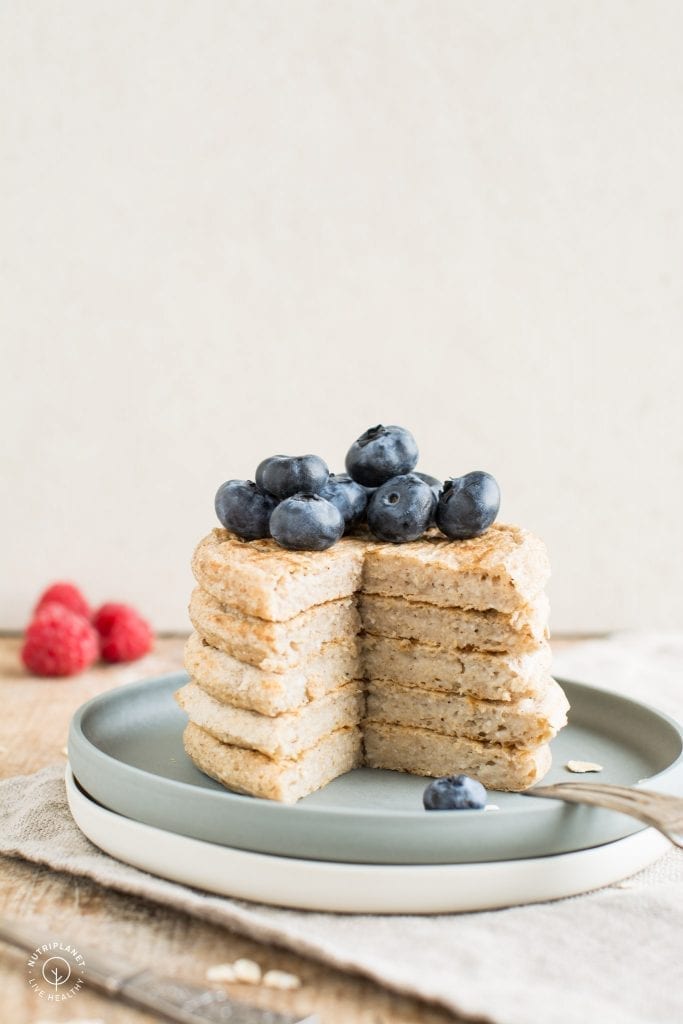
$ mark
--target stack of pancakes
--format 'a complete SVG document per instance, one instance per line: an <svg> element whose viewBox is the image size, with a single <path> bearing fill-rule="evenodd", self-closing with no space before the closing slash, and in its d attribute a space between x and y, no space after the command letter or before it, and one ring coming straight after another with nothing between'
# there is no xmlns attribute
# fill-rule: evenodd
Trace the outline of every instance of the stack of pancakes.
<svg viewBox="0 0 683 1024"><path fill-rule="evenodd" d="M192 680L176 694L191 721L184 733L185 749L197 767L233 790L292 803L360 764L432 776L465 772L492 789L525 790L550 768L549 740L566 721L567 702L561 689L550 677L546 598L543 590L549 571L545 548L537 538L516 526L494 525L480 537L452 542L435 532L413 543L392 546L362 536L346 537L324 552L288 552L270 540L246 542L218 528L198 545L192 564L197 583L189 609L194 629L186 648L186 668Z"/></svg>

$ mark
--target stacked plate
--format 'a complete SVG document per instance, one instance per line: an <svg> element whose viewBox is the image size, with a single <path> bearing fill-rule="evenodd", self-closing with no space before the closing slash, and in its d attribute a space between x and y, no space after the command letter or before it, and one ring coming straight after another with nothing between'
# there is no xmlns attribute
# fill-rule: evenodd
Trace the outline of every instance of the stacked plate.
<svg viewBox="0 0 683 1024"><path fill-rule="evenodd" d="M490 793L487 811L425 812L421 794L428 780L395 772L359 768L292 806L231 793L200 772L186 756L181 739L186 719L172 695L188 678L181 672L107 692L86 703L72 719L69 741L68 798L76 823L93 842L112 856L157 875L219 894L296 908L361 913L432 913L487 909L572 895L624 878L655 860L667 848L667 840L632 819L613 812L508 793ZM572 706L570 723L553 742L553 768L543 783L575 779L564 766L571 760L598 762L603 768L598 780L683 795L683 732L675 722L646 705L594 688L560 679Z"/></svg>

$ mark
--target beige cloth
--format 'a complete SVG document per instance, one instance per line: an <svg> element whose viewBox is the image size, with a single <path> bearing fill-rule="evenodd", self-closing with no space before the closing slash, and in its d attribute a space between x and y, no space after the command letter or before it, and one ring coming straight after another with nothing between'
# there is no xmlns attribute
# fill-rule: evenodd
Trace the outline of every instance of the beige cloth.
<svg viewBox="0 0 683 1024"><path fill-rule="evenodd" d="M357 971L399 991L438 1002L461 1015L502 1024L679 1024L683 1017L683 933L683 854L673 850L632 880L590 894L549 903L490 912L424 917L392 917L328 914L291 911L219 897L159 879L114 860L94 847L76 828L66 805L62 765L0 783L0 851L93 879L107 887L143 896L256 938L285 946L343 969ZM683 718L683 635L632 634L589 643L559 655L554 672L643 698Z"/></svg>

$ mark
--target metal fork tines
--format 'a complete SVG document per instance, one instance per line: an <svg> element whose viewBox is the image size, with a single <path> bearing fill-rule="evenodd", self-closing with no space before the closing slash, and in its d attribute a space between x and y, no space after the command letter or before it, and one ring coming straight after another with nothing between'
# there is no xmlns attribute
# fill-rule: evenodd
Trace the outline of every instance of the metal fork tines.
<svg viewBox="0 0 683 1024"><path fill-rule="evenodd" d="M580 782L562 782L545 786L537 786L525 792L526 796L558 799L573 803L583 803L627 814L660 831L676 846L683 849L683 798L658 792L604 783Z"/></svg>

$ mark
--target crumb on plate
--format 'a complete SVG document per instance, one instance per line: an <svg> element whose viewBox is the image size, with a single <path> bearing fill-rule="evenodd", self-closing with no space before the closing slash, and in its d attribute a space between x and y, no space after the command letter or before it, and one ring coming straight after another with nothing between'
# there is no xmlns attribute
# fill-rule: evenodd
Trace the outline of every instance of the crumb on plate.
<svg viewBox="0 0 683 1024"><path fill-rule="evenodd" d="M568 771L575 773L602 772L603 766L599 764L591 762L575 760L569 760L565 766Z"/></svg>

